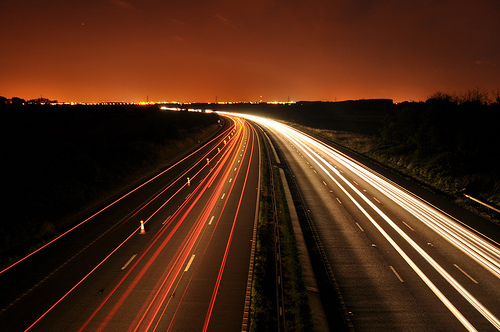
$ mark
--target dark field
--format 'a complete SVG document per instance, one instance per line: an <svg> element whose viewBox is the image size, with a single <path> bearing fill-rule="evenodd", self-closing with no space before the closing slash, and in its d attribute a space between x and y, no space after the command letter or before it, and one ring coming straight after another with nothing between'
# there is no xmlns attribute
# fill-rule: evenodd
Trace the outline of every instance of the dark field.
<svg viewBox="0 0 500 332"><path fill-rule="evenodd" d="M73 224L78 217L89 212L105 200L137 182L150 176L218 131L219 116L214 114L162 111L155 106L44 106L28 105L24 106L6 105L2 107L3 139L2 146L4 169L2 188L6 197L3 201L3 216L0 226L0 266L17 255L25 253L56 235Z"/></svg>

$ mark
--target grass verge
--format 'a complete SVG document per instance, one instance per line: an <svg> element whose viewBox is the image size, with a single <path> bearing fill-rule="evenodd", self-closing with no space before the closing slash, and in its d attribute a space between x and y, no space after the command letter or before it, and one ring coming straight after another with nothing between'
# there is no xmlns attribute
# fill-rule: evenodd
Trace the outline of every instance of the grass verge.
<svg viewBox="0 0 500 332"><path fill-rule="evenodd" d="M259 214L256 251L252 292L250 331L266 331L277 330L279 323L277 317L276 281L275 260L274 217L272 199L273 191L269 186L271 178L268 165L271 162L263 149L261 153L261 189L259 207ZM278 213L277 217L280 230L281 257L282 261L283 305L287 331L313 331L312 317L307 296L306 289L302 274L302 270L293 227L288 208L282 182L277 168L273 168L275 183L275 196Z"/></svg>

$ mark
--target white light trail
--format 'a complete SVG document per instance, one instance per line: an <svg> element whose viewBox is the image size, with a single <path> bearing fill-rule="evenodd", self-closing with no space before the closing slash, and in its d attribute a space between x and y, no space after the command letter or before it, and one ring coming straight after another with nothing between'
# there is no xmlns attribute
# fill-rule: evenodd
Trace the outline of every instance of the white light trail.
<svg viewBox="0 0 500 332"><path fill-rule="evenodd" d="M365 196L333 166L321 156L319 152L329 157L358 176L432 229L437 233L483 266L494 275L500 278L500 251L497 243L480 235L457 220L451 217L400 187L372 171L368 170L347 156L312 137L290 127L274 121L254 116L244 115L244 116L286 137L294 147L300 147L305 155L315 162L329 177L353 202L372 223L401 256L445 305L466 328L471 331L476 330L441 292L374 219L340 183L336 180L332 174L337 176L382 218L407 242L459 293L494 326L500 330L500 321L446 271L426 252L415 242L371 201Z"/></svg>

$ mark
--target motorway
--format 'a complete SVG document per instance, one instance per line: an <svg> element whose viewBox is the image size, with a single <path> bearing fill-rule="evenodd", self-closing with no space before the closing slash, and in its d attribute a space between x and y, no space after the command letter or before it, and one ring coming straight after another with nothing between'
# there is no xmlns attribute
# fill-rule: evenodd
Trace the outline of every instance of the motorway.
<svg viewBox="0 0 500 332"><path fill-rule="evenodd" d="M241 330L248 296L249 269L255 230L259 175L259 144L254 130L245 119L225 116L224 126L217 136L161 173L110 203L31 255L0 271L0 331L180 331L191 330L202 331Z"/></svg>
<svg viewBox="0 0 500 332"><path fill-rule="evenodd" d="M325 254L326 264L333 271L335 282L340 292L339 300L345 307L346 330L369 331L500 331L500 247L498 243L498 226L482 224L489 237L471 228L466 221L461 221L440 209L380 174L368 168L346 155L286 125L261 117L245 116L249 120L260 125L272 139L280 157L282 165L290 174L290 182L297 186Z"/></svg>

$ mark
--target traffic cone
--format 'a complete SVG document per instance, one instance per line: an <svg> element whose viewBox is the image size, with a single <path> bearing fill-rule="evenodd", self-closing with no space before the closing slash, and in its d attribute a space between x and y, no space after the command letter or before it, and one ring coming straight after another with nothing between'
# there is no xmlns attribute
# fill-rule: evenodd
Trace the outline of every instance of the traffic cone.
<svg viewBox="0 0 500 332"><path fill-rule="evenodd" d="M140 221L141 225L140 230L140 234L144 234L146 233L143 220Z"/></svg>

